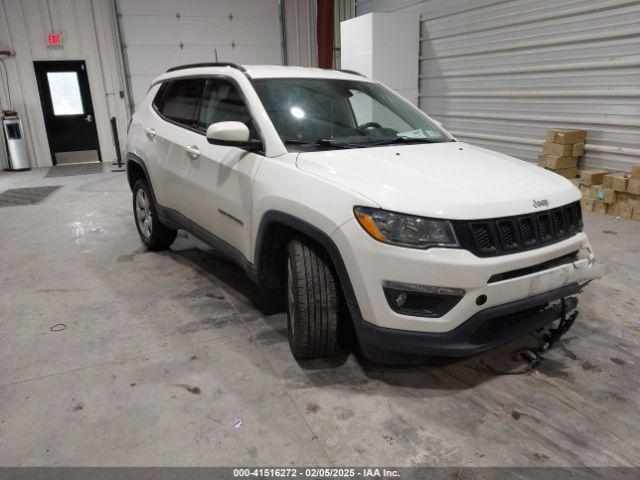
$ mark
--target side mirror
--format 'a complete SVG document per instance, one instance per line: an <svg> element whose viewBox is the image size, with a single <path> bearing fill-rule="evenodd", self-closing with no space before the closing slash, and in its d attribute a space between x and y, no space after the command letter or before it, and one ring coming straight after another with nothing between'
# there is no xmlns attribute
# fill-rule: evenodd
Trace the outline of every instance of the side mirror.
<svg viewBox="0 0 640 480"><path fill-rule="evenodd" d="M250 140L250 133L248 127L243 123L235 121L225 121L223 122L217 122L212 124L208 127L206 135L209 143L224 146L232 146L252 151L263 150L262 142L258 140Z"/></svg>

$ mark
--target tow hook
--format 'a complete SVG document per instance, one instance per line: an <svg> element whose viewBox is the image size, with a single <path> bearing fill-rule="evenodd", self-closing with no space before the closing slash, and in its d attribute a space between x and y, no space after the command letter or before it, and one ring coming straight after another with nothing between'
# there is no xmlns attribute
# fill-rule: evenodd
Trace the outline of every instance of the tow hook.
<svg viewBox="0 0 640 480"><path fill-rule="evenodd" d="M497 369L483 362L483 366L492 373L502 375L529 375L536 369L544 358L543 353L555 345L563 335L567 333L574 323L580 311L575 310L567 317L567 312L566 299L562 297L560 316L558 326L543 333L541 345L537 347L525 347L515 352L514 357L515 360L523 360L527 363L523 368L514 371Z"/></svg>

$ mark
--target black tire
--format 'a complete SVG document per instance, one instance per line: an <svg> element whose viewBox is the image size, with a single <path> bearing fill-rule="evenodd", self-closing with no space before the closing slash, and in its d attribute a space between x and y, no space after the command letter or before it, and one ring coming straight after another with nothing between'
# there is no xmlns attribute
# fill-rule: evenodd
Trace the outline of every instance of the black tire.
<svg viewBox="0 0 640 480"><path fill-rule="evenodd" d="M336 346L338 309L336 281L327 255L321 247L307 239L297 238L290 241L288 245L287 288L287 304L288 338L291 351L296 358L303 359L327 357L333 354Z"/></svg>
<svg viewBox="0 0 640 480"><path fill-rule="evenodd" d="M140 179L135 182L133 189L133 211L135 224L141 239L146 246L151 250L163 250L168 248L174 241L178 231L166 227L160 222L157 214L157 210L146 181L144 179Z"/></svg>

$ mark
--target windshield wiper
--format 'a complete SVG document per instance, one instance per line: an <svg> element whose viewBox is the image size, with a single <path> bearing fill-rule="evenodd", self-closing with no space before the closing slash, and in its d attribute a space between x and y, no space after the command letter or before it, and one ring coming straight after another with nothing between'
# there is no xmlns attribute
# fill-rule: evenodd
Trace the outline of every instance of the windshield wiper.
<svg viewBox="0 0 640 480"><path fill-rule="evenodd" d="M282 140L285 144L308 145L321 146L325 146L339 148L361 148L371 145L366 143L355 143L343 142L332 139L326 139L322 138L324 139L312 140L286 139Z"/></svg>
<svg viewBox="0 0 640 480"><path fill-rule="evenodd" d="M389 145L401 143L431 143L429 144L438 143L442 143L448 140L439 139L421 138L416 138L401 136L390 139L376 142L367 143L366 146L376 146Z"/></svg>
<svg viewBox="0 0 640 480"><path fill-rule="evenodd" d="M284 144L312 145L317 146L324 146L338 148L363 148L403 143L407 144L412 143L440 143L445 142L448 140L423 138L414 138L403 136L393 138L379 141L358 143L344 142L338 140L332 139L304 140L294 139L284 139Z"/></svg>

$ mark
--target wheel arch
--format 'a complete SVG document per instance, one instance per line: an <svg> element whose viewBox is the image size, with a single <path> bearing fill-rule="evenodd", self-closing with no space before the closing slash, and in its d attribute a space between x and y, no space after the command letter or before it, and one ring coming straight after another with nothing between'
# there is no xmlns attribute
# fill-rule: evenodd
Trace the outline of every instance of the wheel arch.
<svg viewBox="0 0 640 480"><path fill-rule="evenodd" d="M285 261L286 257L288 240L295 235L304 235L319 244L328 254L352 318L360 320L362 317L352 284L340 251L335 243L328 234L306 221L297 217L281 211L269 210L262 216L256 237L253 275L255 280L261 284L272 285L277 282L279 278L284 278Z"/></svg>
<svg viewBox="0 0 640 480"><path fill-rule="evenodd" d="M158 205L153 187L148 170L144 161L136 155L128 151L126 158L126 162L127 180L129 185L132 190L135 183L138 179L142 178L146 181L155 204Z"/></svg>

